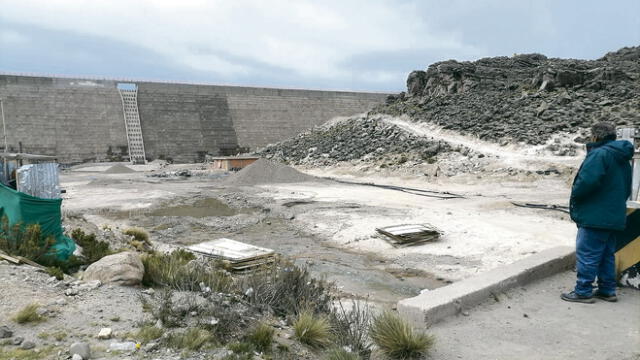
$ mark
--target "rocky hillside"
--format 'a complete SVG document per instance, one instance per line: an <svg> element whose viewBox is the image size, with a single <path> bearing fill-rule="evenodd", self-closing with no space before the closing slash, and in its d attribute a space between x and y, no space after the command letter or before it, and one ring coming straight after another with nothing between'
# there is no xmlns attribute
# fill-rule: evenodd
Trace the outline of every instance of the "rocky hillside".
<svg viewBox="0 0 640 360"><path fill-rule="evenodd" d="M388 98L386 104L377 108L375 112L393 115L407 114L415 120L435 123L445 128L477 136L482 139L503 142L522 142L530 144L542 144L559 132L575 133L599 120L607 120L622 125L640 126L640 47L631 47L612 52L597 60L583 60L548 58L539 54L528 54L503 57L484 58L474 62L443 61L430 65L426 71L412 71L407 80L407 92Z"/></svg>

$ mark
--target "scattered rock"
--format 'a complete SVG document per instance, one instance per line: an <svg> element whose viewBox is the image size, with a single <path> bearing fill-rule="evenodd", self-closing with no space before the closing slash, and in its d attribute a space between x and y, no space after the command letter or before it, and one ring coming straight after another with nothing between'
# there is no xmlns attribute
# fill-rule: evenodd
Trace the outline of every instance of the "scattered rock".
<svg viewBox="0 0 640 360"><path fill-rule="evenodd" d="M0 326L0 339L5 338L9 338L13 336L13 332L12 331L9 327L5 326Z"/></svg>
<svg viewBox="0 0 640 360"><path fill-rule="evenodd" d="M73 354L71 358L71 360L84 360L82 356L78 354Z"/></svg>
<svg viewBox="0 0 640 360"><path fill-rule="evenodd" d="M35 348L36 346L36 344L34 342L30 341L23 341L20 346L21 349L24 350L30 350Z"/></svg>
<svg viewBox="0 0 640 360"><path fill-rule="evenodd" d="M110 328L102 328L97 336L98 339L110 339L112 335L112 329Z"/></svg>
<svg viewBox="0 0 640 360"><path fill-rule="evenodd" d="M79 355L81 358L85 360L90 359L91 355L91 352L89 344L82 342L76 342L71 345L69 352L72 356L75 354Z"/></svg>
<svg viewBox="0 0 640 360"><path fill-rule="evenodd" d="M21 345L23 343L24 339L23 337L17 336L11 339L13 344L11 345L17 346Z"/></svg>
<svg viewBox="0 0 640 360"><path fill-rule="evenodd" d="M138 254L133 252L125 252L107 256L92 264L86 269L83 275L83 280L98 280L105 284L109 284L126 285L130 286L139 285L142 279L144 272L144 267Z"/></svg>

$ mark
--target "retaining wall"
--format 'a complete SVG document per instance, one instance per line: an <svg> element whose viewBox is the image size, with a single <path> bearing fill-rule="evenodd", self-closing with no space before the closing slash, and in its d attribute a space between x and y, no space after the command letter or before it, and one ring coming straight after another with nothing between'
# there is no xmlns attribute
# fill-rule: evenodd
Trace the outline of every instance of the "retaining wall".
<svg viewBox="0 0 640 360"><path fill-rule="evenodd" d="M252 149L287 138L337 116L346 116L364 112L385 99L386 94L201 85L143 82L134 82L138 87L138 104L146 154L149 160L165 158L180 162L201 161L205 155L228 155ZM22 151L58 156L61 162L120 160L127 157L127 144L121 100L117 88L119 81L0 75L0 96L4 105L9 151L17 151L22 143Z"/></svg>

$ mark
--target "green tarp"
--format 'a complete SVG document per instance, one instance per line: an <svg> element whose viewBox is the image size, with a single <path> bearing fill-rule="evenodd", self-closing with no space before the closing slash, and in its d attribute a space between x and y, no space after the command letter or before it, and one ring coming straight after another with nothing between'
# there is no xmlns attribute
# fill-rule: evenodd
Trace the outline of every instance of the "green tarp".
<svg viewBox="0 0 640 360"><path fill-rule="evenodd" d="M66 260L75 250L76 246L73 240L64 236L61 221L61 207L62 199L43 199L22 193L0 184L0 218L7 215L10 225L21 223L25 225L38 224L41 226L42 234L46 236L53 236L56 240L53 249L57 258L61 260Z"/></svg>

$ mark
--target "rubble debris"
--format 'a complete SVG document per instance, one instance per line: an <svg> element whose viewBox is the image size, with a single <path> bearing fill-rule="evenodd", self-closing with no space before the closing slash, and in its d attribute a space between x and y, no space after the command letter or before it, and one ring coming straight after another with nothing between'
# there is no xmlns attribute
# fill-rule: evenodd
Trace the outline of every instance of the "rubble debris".
<svg viewBox="0 0 640 360"><path fill-rule="evenodd" d="M225 238L215 240L196 244L188 247L189 250L206 256L222 260L228 267L231 271L246 271L275 261L275 252L270 249L259 247Z"/></svg>
<svg viewBox="0 0 640 360"><path fill-rule="evenodd" d="M415 245L437 240L441 237L442 232L434 226L426 224L404 224L402 225L397 225L379 228L376 229L376 231L388 237L391 243L398 246L409 245Z"/></svg>
<svg viewBox="0 0 640 360"><path fill-rule="evenodd" d="M324 125L316 127L287 140L266 146L255 153L266 158L293 164L316 166L324 166L333 165L340 162L355 161L388 164L395 164L399 165L415 162L434 163L437 156L444 153L458 152L466 156L472 156L474 151L462 146L454 146L444 141L416 135L396 125L384 121L385 117L377 115L361 115L354 117L330 122Z"/></svg>
<svg viewBox="0 0 640 360"><path fill-rule="evenodd" d="M144 274L144 267L139 255L134 252L124 252L106 256L92 264L87 268L82 276L83 280L98 280L105 284L113 284L129 286L140 285Z"/></svg>

